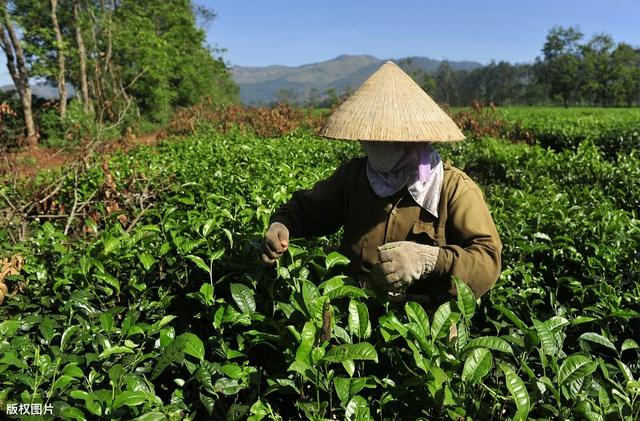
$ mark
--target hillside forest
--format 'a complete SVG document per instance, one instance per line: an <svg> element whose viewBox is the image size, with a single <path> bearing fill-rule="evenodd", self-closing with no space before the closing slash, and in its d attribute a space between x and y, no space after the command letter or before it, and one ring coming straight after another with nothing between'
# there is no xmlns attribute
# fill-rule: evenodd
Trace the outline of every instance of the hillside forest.
<svg viewBox="0 0 640 421"><path fill-rule="evenodd" d="M411 58L404 60L403 64L422 87L438 101L454 106L468 106L474 101L498 105L541 105L627 107L640 105L640 49L624 42L616 42L609 34L597 34L587 40L578 27L552 27L548 33L540 54L532 63L514 64L504 61L494 62L472 70L454 70L445 60L433 75L412 68Z"/></svg>
<svg viewBox="0 0 640 421"><path fill-rule="evenodd" d="M208 96L217 105L237 99L237 88L231 80L227 67L220 56L221 51L206 45L205 27L213 21L215 13L188 0L155 1L145 0L1 0L0 5L1 20L0 45L6 55L7 65L19 98L16 104L11 103L13 96L6 98L2 119L3 137L23 135L27 144L68 133L71 127L77 127L82 135L95 135L99 126L104 129L130 127L144 130L146 125L167 123L174 108L192 105ZM59 101L40 101L32 96L30 84L35 80L46 81L58 87ZM19 124L14 121L12 127L7 127L12 113L20 114ZM76 92L70 101L69 86Z"/></svg>

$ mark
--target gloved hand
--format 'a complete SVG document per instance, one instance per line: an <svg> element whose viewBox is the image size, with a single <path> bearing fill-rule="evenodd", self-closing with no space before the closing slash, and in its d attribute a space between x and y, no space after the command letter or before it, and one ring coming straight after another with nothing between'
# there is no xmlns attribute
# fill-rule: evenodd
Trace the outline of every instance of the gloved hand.
<svg viewBox="0 0 640 421"><path fill-rule="evenodd" d="M401 293L407 290L413 282L426 276L434 270L440 248L408 241L400 241L386 244L382 246L378 247L378 257L379 263L372 267L370 274L370 279L382 289L390 292Z"/></svg>
<svg viewBox="0 0 640 421"><path fill-rule="evenodd" d="M270 226L265 234L262 245L261 256L263 263L270 265L274 264L277 259L281 257L288 247L289 237L289 231L285 225L278 222L274 222Z"/></svg>
<svg viewBox="0 0 640 421"><path fill-rule="evenodd" d="M0 283L0 304L2 304L4 300L5 296L9 295L8 294L8 288L1 280Z"/></svg>

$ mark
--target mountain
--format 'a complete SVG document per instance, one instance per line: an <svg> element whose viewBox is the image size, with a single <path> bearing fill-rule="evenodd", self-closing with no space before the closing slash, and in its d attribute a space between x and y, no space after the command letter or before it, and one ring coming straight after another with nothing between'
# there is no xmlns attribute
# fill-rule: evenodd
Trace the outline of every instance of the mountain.
<svg viewBox="0 0 640 421"><path fill-rule="evenodd" d="M378 58L368 55L342 55L330 60L293 67L289 66L275 65L260 67L233 66L232 71L233 78L240 88L241 100L246 104L265 104L276 101L279 95L284 93L296 101L304 101L311 94L322 97L328 89L334 89L339 93L351 88L355 89L383 63L388 60ZM442 62L425 57L410 57L411 69L421 69L429 73L434 73ZM453 62L448 62L454 70L471 70L483 66L479 63L468 61ZM392 59L397 64L400 60Z"/></svg>

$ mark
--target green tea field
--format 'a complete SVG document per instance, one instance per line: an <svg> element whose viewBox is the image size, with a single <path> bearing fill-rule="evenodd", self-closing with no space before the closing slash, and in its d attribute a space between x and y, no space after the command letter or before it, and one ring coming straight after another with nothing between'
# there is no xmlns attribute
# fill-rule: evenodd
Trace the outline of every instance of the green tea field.
<svg viewBox="0 0 640 421"><path fill-rule="evenodd" d="M166 138L156 147L142 147L15 182L0 179L0 280L9 288L0 312L0 406L31 403L50 409L50 418L79 419L194 420L198 419L503 420L541 419L640 420L640 112L636 110L507 108L496 111L504 120L498 137L474 135L457 144L436 147L442 156L469 174L482 187L503 243L503 271L495 287L477 302L465 284L458 282L458 297L431 311L414 302L392 303L341 273L347 259L335 251L340 235L310 240L296 239L276 268L263 267L257 254L271 214L298 189L310 187L348 159L363 154L358 143L323 140L304 128L276 138L261 138L247 130L219 130L203 122L190 136Z"/></svg>

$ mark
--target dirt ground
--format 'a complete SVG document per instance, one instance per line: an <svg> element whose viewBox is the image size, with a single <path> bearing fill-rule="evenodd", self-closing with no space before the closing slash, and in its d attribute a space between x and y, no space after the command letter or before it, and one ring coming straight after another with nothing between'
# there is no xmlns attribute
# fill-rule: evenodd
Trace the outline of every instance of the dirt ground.
<svg viewBox="0 0 640 421"><path fill-rule="evenodd" d="M39 171L50 169L56 169L83 158L87 152L87 145L70 148L65 147L59 148L54 148L38 145L4 153L0 160L0 177L7 176L14 179L35 176ZM164 132L159 131L138 136L131 134L115 141L111 141L98 145L93 145L95 151L101 154L109 154L122 150L127 151L138 145L147 145L156 146L159 140L165 137Z"/></svg>

